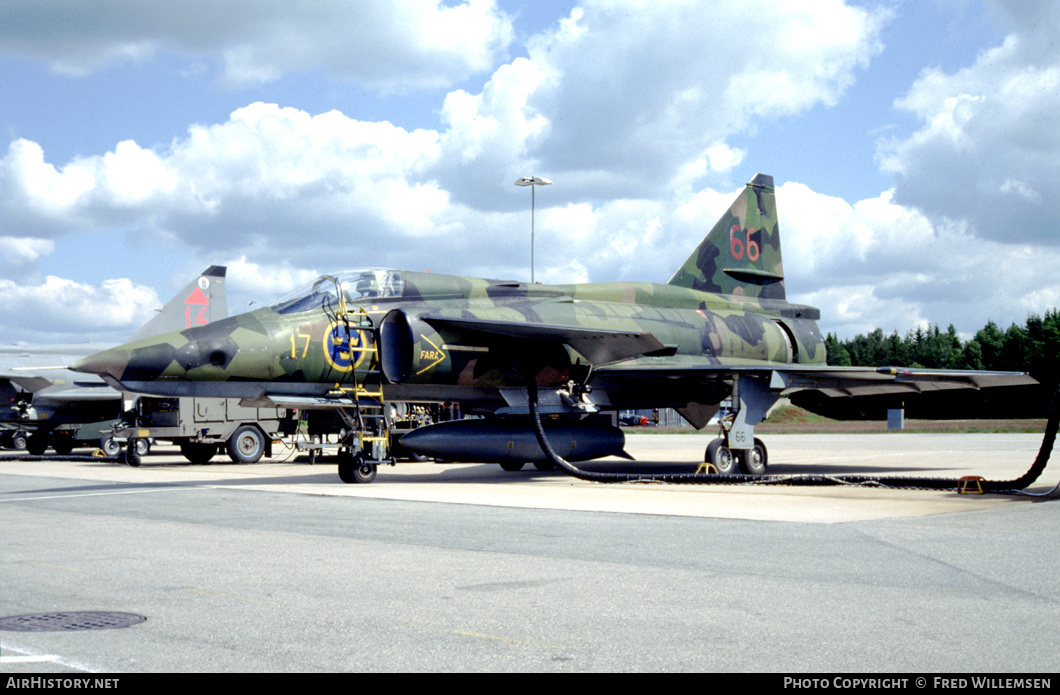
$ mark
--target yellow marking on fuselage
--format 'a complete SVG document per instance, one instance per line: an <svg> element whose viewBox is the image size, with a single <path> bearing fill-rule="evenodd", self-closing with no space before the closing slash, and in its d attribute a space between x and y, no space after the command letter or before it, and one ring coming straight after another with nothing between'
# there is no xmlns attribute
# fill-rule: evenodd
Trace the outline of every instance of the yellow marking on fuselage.
<svg viewBox="0 0 1060 695"><path fill-rule="evenodd" d="M421 334L421 338L429 343L436 350L432 351L421 350L421 358L430 359L434 359L434 361L416 373L417 376L431 369L443 361L446 357L445 352L425 335Z"/></svg>

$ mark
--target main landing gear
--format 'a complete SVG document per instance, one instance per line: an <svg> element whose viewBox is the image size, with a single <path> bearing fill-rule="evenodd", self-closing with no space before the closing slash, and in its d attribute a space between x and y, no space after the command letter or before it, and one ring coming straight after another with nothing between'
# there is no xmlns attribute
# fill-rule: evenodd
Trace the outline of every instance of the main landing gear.
<svg viewBox="0 0 1060 695"><path fill-rule="evenodd" d="M728 405L719 412L719 423L722 436L712 441L706 448L704 461L712 466L719 475L742 474L756 476L765 475L768 464L768 452L763 442L753 435L754 426L764 419L769 409L779 399L779 392L771 390L769 386L756 378L735 376L733 383L732 395Z"/></svg>
<svg viewBox="0 0 1060 695"><path fill-rule="evenodd" d="M768 463L768 453L763 441L754 437L752 449L735 449L728 446L724 438L717 438L710 443L705 451L704 462L712 465L720 475L740 474L758 476L765 475Z"/></svg>

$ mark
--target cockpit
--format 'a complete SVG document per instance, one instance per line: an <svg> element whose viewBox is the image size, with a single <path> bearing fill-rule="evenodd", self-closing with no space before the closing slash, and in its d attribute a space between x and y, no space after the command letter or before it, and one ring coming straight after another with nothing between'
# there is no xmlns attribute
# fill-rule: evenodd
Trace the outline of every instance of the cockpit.
<svg viewBox="0 0 1060 695"><path fill-rule="evenodd" d="M400 297L404 292L404 280L401 271L382 269L359 269L339 272L332 275L324 275L287 295L270 307L279 314L288 314L322 308L336 310L339 306L339 293L343 292L346 303L356 303L360 300L377 298Z"/></svg>

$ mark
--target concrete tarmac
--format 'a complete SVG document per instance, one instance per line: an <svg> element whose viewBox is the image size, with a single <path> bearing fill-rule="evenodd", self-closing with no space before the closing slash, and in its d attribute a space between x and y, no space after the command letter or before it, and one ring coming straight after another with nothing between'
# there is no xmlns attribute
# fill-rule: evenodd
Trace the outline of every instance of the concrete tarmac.
<svg viewBox="0 0 1060 695"><path fill-rule="evenodd" d="M600 671L940 672L1055 671L1060 637L1060 516L1055 503L1060 461L1021 496L851 487L702 486L637 483L597 484L531 468L508 474L495 465L414 463L382 468L371 485L343 485L331 464L284 462L191 466L172 450L149 455L140 469L102 461L0 461L0 522L5 530L0 617L50 611L107 610L144 614L146 622L122 629L39 633L0 631L0 661L5 672L304 671ZM1030 466L1040 446L1039 434L871 434L768 436L771 473L1016 478ZM709 435L634 435L627 442L636 463L612 460L583 465L673 472L695 470Z"/></svg>

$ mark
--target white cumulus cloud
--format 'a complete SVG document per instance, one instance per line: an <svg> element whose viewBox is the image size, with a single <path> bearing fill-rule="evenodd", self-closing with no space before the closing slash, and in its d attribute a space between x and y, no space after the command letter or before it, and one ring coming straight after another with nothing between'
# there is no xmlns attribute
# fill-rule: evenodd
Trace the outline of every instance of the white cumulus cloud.
<svg viewBox="0 0 1060 695"><path fill-rule="evenodd" d="M221 61L221 81L237 88L276 80L286 75L320 69L388 91L415 88L439 88L492 69L513 39L510 19L490 0L470 0L456 3L437 0L315 0L307 4L275 0L184 0L174 3L156 3L139 0L111 0L105 3L71 3L64 0L7 0L0 4L0 51L48 61L53 70L77 76L130 62L147 60L161 52L175 52Z"/></svg>
<svg viewBox="0 0 1060 695"><path fill-rule="evenodd" d="M921 125L913 134L881 142L879 153L881 167L896 178L895 201L918 208L934 219L965 220L976 235L995 240L1031 241L1052 246L1060 244L1056 230L1060 215L1060 198L1048 194L1060 181L1060 138L1054 125L1060 117L1060 54L1056 47L1056 27L1060 25L1060 6L1050 0L1010 0L999 3L1015 26L1002 43L981 53L973 64L949 73L934 68L924 70L908 92L894 103L896 108L915 114Z"/></svg>
<svg viewBox="0 0 1060 695"><path fill-rule="evenodd" d="M136 284L127 279L106 280L97 285L76 282L49 275L39 283L24 283L0 278L0 291L6 299L0 306L0 332L6 339L28 342L93 342L99 340L119 340L130 335L152 317L154 308L160 305L156 291L150 287Z"/></svg>

